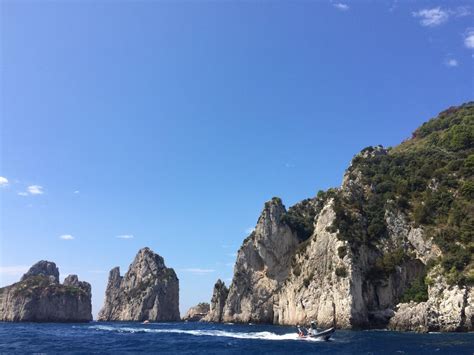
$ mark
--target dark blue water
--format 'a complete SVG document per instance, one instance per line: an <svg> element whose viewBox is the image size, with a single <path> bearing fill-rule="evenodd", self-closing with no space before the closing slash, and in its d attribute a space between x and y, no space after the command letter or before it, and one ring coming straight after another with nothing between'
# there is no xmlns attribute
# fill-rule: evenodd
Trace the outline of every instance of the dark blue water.
<svg viewBox="0 0 474 355"><path fill-rule="evenodd" d="M257 325L208 324L194 323L162 323L145 325L134 323L93 323L86 324L43 324L21 323L0 323L0 352L33 352L38 353L67 352L92 353L140 352L181 353L190 354L205 353L209 354L224 353L234 354L269 353L328 353L348 354L352 353L379 354L383 353L404 354L474 354L474 334L422 334L381 331L337 331L330 342L298 339L293 327Z"/></svg>

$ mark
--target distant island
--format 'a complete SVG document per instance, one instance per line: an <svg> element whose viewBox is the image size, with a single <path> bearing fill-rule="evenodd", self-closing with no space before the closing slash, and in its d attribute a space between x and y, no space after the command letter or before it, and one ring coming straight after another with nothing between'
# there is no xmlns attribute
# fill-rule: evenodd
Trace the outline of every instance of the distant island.
<svg viewBox="0 0 474 355"><path fill-rule="evenodd" d="M287 209L278 196L266 202L254 230L244 241L238 252L231 285L227 287L220 279L216 282L210 304L202 303L188 311L184 319L214 322L266 323L292 325L316 321L319 326L349 329L385 328L404 331L474 331L474 325L474 136L474 103L470 102L457 107L451 107L415 130L412 137L394 148L367 147L354 157L344 176L341 187L318 192L316 197L308 198ZM166 267L163 259L148 248L140 250L126 274L122 277L118 268L111 269L106 294L106 300L98 320L111 321L179 321L179 281L173 269ZM0 289L0 321L90 321L90 285L70 275L61 285L56 264L43 261L32 267L20 282Z"/></svg>

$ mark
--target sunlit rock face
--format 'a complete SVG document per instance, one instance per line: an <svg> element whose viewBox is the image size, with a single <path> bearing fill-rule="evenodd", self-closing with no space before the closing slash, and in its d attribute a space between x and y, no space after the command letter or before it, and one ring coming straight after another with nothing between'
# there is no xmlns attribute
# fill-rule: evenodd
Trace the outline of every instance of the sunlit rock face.
<svg viewBox="0 0 474 355"><path fill-rule="evenodd" d="M68 275L62 285L59 281L59 271L55 263L43 260L35 264L23 276L20 282L0 289L0 321L29 322L87 322L92 320L91 287L89 283L83 281L79 281L77 275Z"/></svg>
<svg viewBox="0 0 474 355"><path fill-rule="evenodd" d="M224 282L218 279L214 286L213 293L210 304L210 308L208 313L203 319L204 321L213 322L221 322L223 318L223 312L226 300L228 296L229 291Z"/></svg>
<svg viewBox="0 0 474 355"><path fill-rule="evenodd" d="M322 327L355 328L384 328L425 331L473 331L474 317L472 281L474 266L472 256L474 151L472 137L473 102L450 108L417 129L410 138L394 148L367 147L354 157L345 173L341 187L318 192L317 196L300 202L286 210L279 197L267 202L252 234L244 240L238 252L232 282L229 289L222 312L218 311L214 321L231 322L259 322L279 324L304 324L314 320Z"/></svg>
<svg viewBox="0 0 474 355"><path fill-rule="evenodd" d="M119 267L110 270L104 305L99 314L99 320L104 321L175 321L180 320L179 307L179 281L173 269L166 267L163 258L148 248L142 248L137 254L128 271L121 277Z"/></svg>
<svg viewBox="0 0 474 355"><path fill-rule="evenodd" d="M296 233L283 221L283 217L286 213L286 209L279 198L274 198L265 204L254 231L244 242L237 254L237 259L234 269L234 275L224 307L222 321L227 322L273 322L274 316L274 305L277 301L277 292L285 279L287 278L290 266L290 260L298 245L299 241Z"/></svg>
<svg viewBox="0 0 474 355"><path fill-rule="evenodd" d="M210 306L209 303L206 303L202 302L197 305L190 308L182 319L184 321L193 322L200 321L205 317L207 316L210 310Z"/></svg>

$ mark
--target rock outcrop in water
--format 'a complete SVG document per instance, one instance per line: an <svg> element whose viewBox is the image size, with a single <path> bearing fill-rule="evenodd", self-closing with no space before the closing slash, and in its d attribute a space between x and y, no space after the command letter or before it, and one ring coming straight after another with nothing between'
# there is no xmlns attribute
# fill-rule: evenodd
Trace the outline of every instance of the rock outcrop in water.
<svg viewBox="0 0 474 355"><path fill-rule="evenodd" d="M23 275L20 282L0 289L0 321L29 322L87 322L92 320L91 287L89 283L79 281L77 275L69 275L61 285L59 279L59 271L54 262L40 261L31 267L28 272Z"/></svg>
<svg viewBox="0 0 474 355"><path fill-rule="evenodd" d="M474 290L470 287L461 287L457 285L451 287L447 284L446 279L434 270L431 274L433 277L433 284L428 287L428 291L429 297L427 301L418 303L412 302L399 304L394 316L390 319L389 328L395 330L426 332L449 331L472 331L474 328Z"/></svg>
<svg viewBox="0 0 474 355"><path fill-rule="evenodd" d="M474 103L469 103L445 111L415 131L413 137L395 148L369 147L354 157L340 188L319 192L317 197L305 200L286 210L278 197L267 202L255 230L243 243L238 253L233 278L221 318L215 316L213 321L236 322L262 322L280 324L298 324L316 320L321 327L334 326L341 328L389 328L401 330L438 331L474 331L473 301L474 265L472 245L474 238Z"/></svg>
<svg viewBox="0 0 474 355"><path fill-rule="evenodd" d="M215 283L210 305L210 309L207 315L203 319L204 321L213 322L221 322L223 319L223 312L225 304L229 291L224 282L223 283L220 279Z"/></svg>
<svg viewBox="0 0 474 355"><path fill-rule="evenodd" d="M203 318L207 316L210 310L210 306L209 303L202 302L197 305L190 308L182 319L183 321L187 321L194 322L202 320Z"/></svg>
<svg viewBox="0 0 474 355"><path fill-rule="evenodd" d="M102 321L175 321L180 320L179 307L179 281L173 269L166 267L163 258L148 248L142 248L138 253L124 276L120 276L120 271L118 267L111 270L106 291L105 302L98 319Z"/></svg>

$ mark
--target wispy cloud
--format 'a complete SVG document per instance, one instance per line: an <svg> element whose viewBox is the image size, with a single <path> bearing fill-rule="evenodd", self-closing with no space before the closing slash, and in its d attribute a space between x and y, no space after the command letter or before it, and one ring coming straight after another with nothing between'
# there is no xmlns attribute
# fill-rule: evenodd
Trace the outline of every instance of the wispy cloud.
<svg viewBox="0 0 474 355"><path fill-rule="evenodd" d="M75 239L72 235L66 234L64 235L59 236L60 239L65 240L71 240Z"/></svg>
<svg viewBox="0 0 474 355"><path fill-rule="evenodd" d="M444 9L438 6L439 7L421 9L420 11L412 12L412 16L420 19L420 25L428 27L433 27L438 26L448 21L449 17L462 17L470 15L471 11L470 7L465 6L454 8L448 8Z"/></svg>
<svg viewBox="0 0 474 355"><path fill-rule="evenodd" d="M29 270L29 267L27 266L20 265L16 266L0 266L0 274L10 276L16 276L21 275L25 273Z"/></svg>
<svg viewBox="0 0 474 355"><path fill-rule="evenodd" d="M21 191L23 192L18 192L18 195L21 196L28 196L28 194L29 193L25 192Z"/></svg>
<svg viewBox="0 0 474 355"><path fill-rule="evenodd" d="M9 183L8 179L6 177L0 176L0 187L4 187L8 185Z"/></svg>
<svg viewBox="0 0 474 355"><path fill-rule="evenodd" d="M78 194L81 192L78 190L73 191L74 194Z"/></svg>
<svg viewBox="0 0 474 355"><path fill-rule="evenodd" d="M186 269L181 269L181 271L191 273L197 275L202 275L209 274L215 272L215 270L213 269L195 268L184 268Z"/></svg>
<svg viewBox="0 0 474 355"><path fill-rule="evenodd" d="M470 49L474 49L474 28L471 28L467 29L465 34L464 41L465 46Z"/></svg>
<svg viewBox="0 0 474 355"><path fill-rule="evenodd" d="M30 194L35 195L39 195L44 193L43 188L42 186L38 185L32 185L28 186L27 190Z"/></svg>
<svg viewBox="0 0 474 355"><path fill-rule="evenodd" d="M126 235L120 235L116 236L116 238L121 239L133 239L134 237L134 235L130 235L128 234Z"/></svg>
<svg viewBox="0 0 474 355"><path fill-rule="evenodd" d="M456 67L460 64L459 63L456 59L452 58L448 58L445 62L445 65L448 67Z"/></svg>
<svg viewBox="0 0 474 355"><path fill-rule="evenodd" d="M244 232L247 234L251 234L255 229L254 227L249 227L247 228L246 228Z"/></svg>
<svg viewBox="0 0 474 355"><path fill-rule="evenodd" d="M460 6L453 10L451 10L451 12L454 16L459 17L469 16L472 12L471 13L471 8L467 6Z"/></svg>
<svg viewBox="0 0 474 355"><path fill-rule="evenodd" d="M427 9L423 9L412 13L413 17L420 18L420 23L422 26L431 27L437 26L447 21L449 17L448 12L438 7L435 8Z"/></svg>
<svg viewBox="0 0 474 355"><path fill-rule="evenodd" d="M333 6L337 9L343 11L347 11L351 8L346 4L342 3L334 3Z"/></svg>

